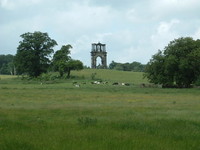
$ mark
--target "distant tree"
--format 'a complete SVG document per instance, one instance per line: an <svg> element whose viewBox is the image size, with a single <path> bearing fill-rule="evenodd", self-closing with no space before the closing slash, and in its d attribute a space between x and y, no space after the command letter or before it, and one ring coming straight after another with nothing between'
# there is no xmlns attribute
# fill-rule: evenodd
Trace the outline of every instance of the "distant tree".
<svg viewBox="0 0 200 150"><path fill-rule="evenodd" d="M145 65L144 65L139 62L134 61L134 63L133 61L130 65L131 70L137 72L143 72L145 67Z"/></svg>
<svg viewBox="0 0 200 150"><path fill-rule="evenodd" d="M117 70L124 71L124 68L122 63L117 63L114 69Z"/></svg>
<svg viewBox="0 0 200 150"><path fill-rule="evenodd" d="M198 40L196 41L189 37L185 37L187 38L180 38L170 42L166 48L165 46L164 52L160 51L152 57L152 59L148 63L146 67L145 75L152 83L161 84L165 87L174 87L172 86L181 87L190 87L191 84L195 83L200 76L200 41Z"/></svg>
<svg viewBox="0 0 200 150"><path fill-rule="evenodd" d="M69 45L63 45L60 50L56 51L53 57L53 65L54 71L58 71L59 72L61 77L63 76L66 71L66 63L72 58L68 55L70 54L70 50L72 47L72 46L68 44Z"/></svg>
<svg viewBox="0 0 200 150"><path fill-rule="evenodd" d="M66 45L62 46L60 50L56 51L56 52L53 57L53 67L55 71L58 71L61 77L65 74L63 73L67 73L67 78L71 77L70 76L71 70L79 70L83 69L83 64L82 62L78 60L74 60L69 56L70 52L70 49L73 47L70 45Z"/></svg>
<svg viewBox="0 0 200 150"><path fill-rule="evenodd" d="M79 60L71 60L67 62L66 65L67 74L67 78L71 78L70 77L71 70L82 70L83 68L83 63Z"/></svg>
<svg viewBox="0 0 200 150"><path fill-rule="evenodd" d="M125 71L132 71L132 69L130 65L130 63L125 63L121 65L124 72Z"/></svg>
<svg viewBox="0 0 200 150"><path fill-rule="evenodd" d="M0 55L0 74L8 74L13 75L14 73L15 68L13 63L14 59L14 56L10 54L6 55Z"/></svg>
<svg viewBox="0 0 200 150"><path fill-rule="evenodd" d="M112 69L124 71L129 71L142 72L144 71L145 65L142 64L138 62L126 63L119 63L112 61L109 66L109 69Z"/></svg>
<svg viewBox="0 0 200 150"><path fill-rule="evenodd" d="M109 69L114 69L116 67L117 63L113 61L109 64Z"/></svg>
<svg viewBox="0 0 200 150"><path fill-rule="evenodd" d="M45 72L47 71L50 64L50 57L53 52L53 47L57 45L57 42L49 37L47 33L37 32L32 33L28 32L29 33L22 34L21 37L23 40L18 43L20 43L17 49L17 53L15 59L15 63L17 71L18 74L22 74L24 73L30 76L35 77L39 76L40 74Z"/></svg>

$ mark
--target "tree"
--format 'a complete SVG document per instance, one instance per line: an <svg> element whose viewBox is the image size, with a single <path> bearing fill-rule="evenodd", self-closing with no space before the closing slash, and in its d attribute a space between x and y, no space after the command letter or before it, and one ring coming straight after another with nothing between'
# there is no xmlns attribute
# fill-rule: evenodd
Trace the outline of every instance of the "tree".
<svg viewBox="0 0 200 150"><path fill-rule="evenodd" d="M145 75L152 83L161 84L165 87L170 87L174 86L179 87L190 87L191 85L192 84L196 82L200 75L200 41L198 40L196 41L189 37L185 37L187 38L180 38L170 42L165 48L163 52L161 51L154 55L146 67L146 73Z"/></svg>
<svg viewBox="0 0 200 150"><path fill-rule="evenodd" d="M56 51L56 52L53 57L53 62L52 62L54 70L54 71L58 71L61 77L63 77L64 73L67 73L67 78L71 77L70 76L71 69L72 70L79 70L83 69L83 64L82 62L78 60L74 60L69 56L70 52L70 49L73 47L70 45L65 45L63 46L62 46L60 50Z"/></svg>
<svg viewBox="0 0 200 150"><path fill-rule="evenodd" d="M145 67L146 66L138 62L135 62L135 61L131 63L119 63L112 61L109 66L109 69L112 69L124 71L130 71L143 72Z"/></svg>
<svg viewBox="0 0 200 150"><path fill-rule="evenodd" d="M10 54L6 55L0 55L0 74L7 74L14 75L14 72L15 68L13 63L14 59L14 56Z"/></svg>
<svg viewBox="0 0 200 150"><path fill-rule="evenodd" d="M58 71L61 77L63 76L66 71L66 63L72 58L68 55L70 54L70 50L72 47L72 46L68 44L69 45L63 45L60 50L56 51L53 57L53 64L52 62L54 70L54 71Z"/></svg>
<svg viewBox="0 0 200 150"><path fill-rule="evenodd" d="M18 75L19 74L26 74L32 77L36 77L43 73L47 71L50 64L50 57L53 52L54 52L53 47L57 45L57 42L49 37L47 33L37 32L32 33L28 32L29 33L22 34L20 37L24 39L18 43L20 43L17 49L17 53L15 58L15 62Z"/></svg>
<svg viewBox="0 0 200 150"><path fill-rule="evenodd" d="M67 74L67 78L71 78L70 77L71 70L82 70L83 68L83 63L79 60L71 60L67 62L65 68L66 66Z"/></svg>
<svg viewBox="0 0 200 150"><path fill-rule="evenodd" d="M145 65L140 63L141 62L137 62L135 61L131 63L130 66L131 70L134 71L139 72L143 72L145 67Z"/></svg>
<svg viewBox="0 0 200 150"><path fill-rule="evenodd" d="M156 53L148 63L146 66L145 71L145 77L147 77L150 81L151 83L160 84L169 82L171 81L166 79L167 75L166 77L164 69L164 64L165 60L164 59L164 54L163 56L162 51L159 50L158 53Z"/></svg>

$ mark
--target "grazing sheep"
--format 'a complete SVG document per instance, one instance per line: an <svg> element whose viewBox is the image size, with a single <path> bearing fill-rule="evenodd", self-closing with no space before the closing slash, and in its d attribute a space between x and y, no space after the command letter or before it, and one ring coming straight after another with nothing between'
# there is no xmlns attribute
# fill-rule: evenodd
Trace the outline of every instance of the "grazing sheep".
<svg viewBox="0 0 200 150"><path fill-rule="evenodd" d="M78 84L73 85L78 88L81 86Z"/></svg>
<svg viewBox="0 0 200 150"><path fill-rule="evenodd" d="M111 85L119 85L119 83L117 82L115 82Z"/></svg>
<svg viewBox="0 0 200 150"><path fill-rule="evenodd" d="M121 83L122 86L130 86L130 83Z"/></svg>
<svg viewBox="0 0 200 150"><path fill-rule="evenodd" d="M139 86L143 88L147 86L143 83Z"/></svg>
<svg viewBox="0 0 200 150"><path fill-rule="evenodd" d="M125 86L130 86L130 83L125 83Z"/></svg>
<svg viewBox="0 0 200 150"><path fill-rule="evenodd" d="M91 84L100 84L102 83L98 81L95 81L91 82Z"/></svg>
<svg viewBox="0 0 200 150"><path fill-rule="evenodd" d="M100 84L100 82L98 81L94 81L94 84Z"/></svg>

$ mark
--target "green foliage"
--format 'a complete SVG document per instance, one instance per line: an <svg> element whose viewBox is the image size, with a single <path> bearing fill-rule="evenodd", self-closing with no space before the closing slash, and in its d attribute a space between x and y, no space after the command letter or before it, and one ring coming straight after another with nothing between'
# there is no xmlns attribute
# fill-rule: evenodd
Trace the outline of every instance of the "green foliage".
<svg viewBox="0 0 200 150"><path fill-rule="evenodd" d="M15 73L15 69L13 61L14 61L14 56L9 54L10 55L0 55L0 74L10 75L14 75Z"/></svg>
<svg viewBox="0 0 200 150"><path fill-rule="evenodd" d="M20 43L17 49L17 53L15 59L15 63L18 75L19 74L26 74L32 77L37 77L42 73L46 72L49 66L50 62L50 57L53 52L53 48L56 44L57 45L56 41L50 38L47 33L37 32L31 33L27 32L29 33L22 34L21 37L23 39Z"/></svg>
<svg viewBox="0 0 200 150"><path fill-rule="evenodd" d="M154 55L147 65L146 68L145 73L146 71L145 77L147 77L148 78L150 82L157 84L161 84L165 87L190 87L198 78L200 74L200 44L199 40L196 41L191 38L187 37L185 38L180 38L170 42L163 52L161 51Z"/></svg>
<svg viewBox="0 0 200 150"><path fill-rule="evenodd" d="M200 86L200 76L199 76L196 81L195 84L196 86Z"/></svg>
<svg viewBox="0 0 200 150"><path fill-rule="evenodd" d="M61 77L63 77L64 73L67 73L67 78L71 77L70 76L70 75L71 70L79 70L83 69L83 64L82 62L78 60L74 60L69 56L70 52L70 49L73 47L70 45L65 45L61 47L61 49L56 52L53 57L53 62L52 62L54 70L54 71L58 71Z"/></svg>
<svg viewBox="0 0 200 150"><path fill-rule="evenodd" d="M38 80L43 81L53 81L57 79L59 79L58 75L50 73L45 73L41 74L38 78Z"/></svg>
<svg viewBox="0 0 200 150"><path fill-rule="evenodd" d="M59 71L61 77L62 75L63 77L64 72L65 72L64 68L64 64L68 61L69 61L71 57L69 56L70 52L70 49L73 47L70 45L63 45L60 50L56 51L53 57L53 64L52 62L54 70L55 71Z"/></svg>
<svg viewBox="0 0 200 150"><path fill-rule="evenodd" d="M71 70L82 70L83 68L83 63L79 60L71 60L67 62L65 68L66 66L67 74L67 78L71 77L70 76Z"/></svg>
<svg viewBox="0 0 200 150"><path fill-rule="evenodd" d="M143 72L145 67L146 66L138 62L126 63L119 63L112 61L109 66L109 69L112 69L124 71L130 71L139 72Z"/></svg>

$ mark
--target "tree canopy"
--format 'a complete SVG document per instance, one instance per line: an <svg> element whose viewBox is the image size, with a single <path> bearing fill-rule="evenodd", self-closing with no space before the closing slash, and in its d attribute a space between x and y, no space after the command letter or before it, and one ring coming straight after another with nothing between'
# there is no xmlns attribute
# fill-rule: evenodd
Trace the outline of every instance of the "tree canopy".
<svg viewBox="0 0 200 150"><path fill-rule="evenodd" d="M72 70L79 70L83 69L83 64L82 62L78 60L74 60L69 56L70 52L70 49L73 47L70 45L63 45L60 50L56 51L56 52L53 57L53 62L52 62L54 70L54 71L58 71L61 77L63 77L64 73L67 73L67 78L71 77L70 76L71 69Z"/></svg>
<svg viewBox="0 0 200 150"><path fill-rule="evenodd" d="M135 61L131 63L118 63L114 61L112 61L109 65L109 69L112 69L124 71L129 71L142 72L144 71L145 65L144 65L140 63Z"/></svg>
<svg viewBox="0 0 200 150"><path fill-rule="evenodd" d="M200 40L193 40L192 38L188 37L182 38L184 37L173 40L165 47L163 51L158 51L147 64L145 72L145 76L149 79L150 82L157 84L162 84L164 88L165 87L189 87L197 81L200 77Z"/></svg>
<svg viewBox="0 0 200 150"><path fill-rule="evenodd" d="M15 59L15 63L18 75L19 74L28 74L29 76L36 77L40 75L42 73L46 72L50 63L50 57L53 52L54 52L53 47L57 45L57 42L49 37L47 33L37 32L32 33L28 32L29 33L22 34L21 37L23 40L18 43L20 43L17 49L17 53Z"/></svg>
<svg viewBox="0 0 200 150"><path fill-rule="evenodd" d="M0 74L7 74L14 75L15 74L15 70L13 60L14 62L14 56L10 54L6 55L0 55Z"/></svg>

